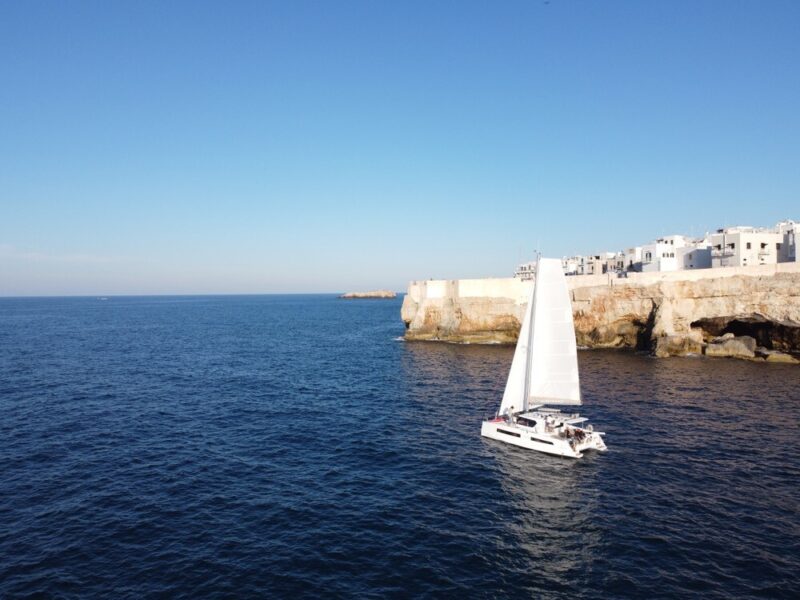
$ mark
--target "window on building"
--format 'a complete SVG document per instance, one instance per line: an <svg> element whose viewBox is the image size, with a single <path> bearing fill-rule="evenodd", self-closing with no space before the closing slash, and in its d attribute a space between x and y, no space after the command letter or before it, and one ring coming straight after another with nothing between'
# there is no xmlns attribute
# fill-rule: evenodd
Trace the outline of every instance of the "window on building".
<svg viewBox="0 0 800 600"><path fill-rule="evenodd" d="M746 245L746 247L748 250L751 249L751 242L747 242Z"/></svg>
<svg viewBox="0 0 800 600"><path fill-rule="evenodd" d="M767 244L765 243L761 243L760 245L761 249L765 249L767 246Z"/></svg>
<svg viewBox="0 0 800 600"><path fill-rule="evenodd" d="M721 244L719 244L714 247L718 250L721 250L722 248Z"/></svg>

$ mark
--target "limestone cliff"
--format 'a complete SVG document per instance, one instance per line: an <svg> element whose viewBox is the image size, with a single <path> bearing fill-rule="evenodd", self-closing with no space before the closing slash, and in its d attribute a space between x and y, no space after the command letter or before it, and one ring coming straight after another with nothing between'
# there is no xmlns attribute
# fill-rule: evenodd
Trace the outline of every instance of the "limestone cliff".
<svg viewBox="0 0 800 600"><path fill-rule="evenodd" d="M772 361L781 360L780 352L800 353L800 264L789 263L762 267L715 269L669 273L638 273L619 280L605 275L568 278L578 345L591 348L625 347L651 351L657 356L700 354L710 347L709 355L727 355L718 337L727 333L754 338L759 353L742 344L727 344L727 348L746 348L745 355ZM516 341L532 283L513 279L411 282L400 313L407 328L406 339L475 343L512 343Z"/></svg>

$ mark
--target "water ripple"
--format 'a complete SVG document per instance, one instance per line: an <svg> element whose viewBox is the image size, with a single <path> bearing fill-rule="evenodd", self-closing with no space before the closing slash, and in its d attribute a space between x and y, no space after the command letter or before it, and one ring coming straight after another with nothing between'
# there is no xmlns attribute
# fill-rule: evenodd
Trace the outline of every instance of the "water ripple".
<svg viewBox="0 0 800 600"><path fill-rule="evenodd" d="M0 405L4 417L0 422L0 597L299 597L531 596L539 598L651 597L794 598L800 581L800 524L796 482L800 481L800 370L792 366L703 359L666 360L615 352L581 352L580 360L587 415L608 434L609 453L573 461L532 454L479 437L480 418L496 410L512 353L511 348L400 343L399 302L340 301L329 296L0 300Z"/></svg>

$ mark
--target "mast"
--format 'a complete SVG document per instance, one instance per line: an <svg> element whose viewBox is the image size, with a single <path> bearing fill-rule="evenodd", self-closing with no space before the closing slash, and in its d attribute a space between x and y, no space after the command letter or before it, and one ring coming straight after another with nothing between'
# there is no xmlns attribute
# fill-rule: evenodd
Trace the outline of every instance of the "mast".
<svg viewBox="0 0 800 600"><path fill-rule="evenodd" d="M539 289L541 256L540 252L537 256L536 270L534 282L534 290L529 311L530 315L528 335L527 354L525 362L525 370L522 407L522 412L527 412L529 404L530 390L530 377L532 370L532 351L533 339L535 316L536 300Z"/></svg>

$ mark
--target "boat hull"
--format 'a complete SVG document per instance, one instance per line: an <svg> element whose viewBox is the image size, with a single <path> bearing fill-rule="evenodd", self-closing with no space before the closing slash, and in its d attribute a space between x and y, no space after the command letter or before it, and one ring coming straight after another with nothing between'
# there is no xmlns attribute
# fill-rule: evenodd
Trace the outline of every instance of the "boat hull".
<svg viewBox="0 0 800 600"><path fill-rule="evenodd" d="M583 456L583 452L589 450L606 451L606 446L598 433L589 433L581 443L574 442L571 444L569 440L533 431L529 428L510 424L502 420L491 420L482 422L481 435L488 438L527 449L553 455L571 458L579 458Z"/></svg>

